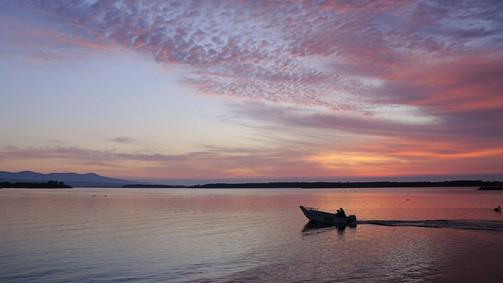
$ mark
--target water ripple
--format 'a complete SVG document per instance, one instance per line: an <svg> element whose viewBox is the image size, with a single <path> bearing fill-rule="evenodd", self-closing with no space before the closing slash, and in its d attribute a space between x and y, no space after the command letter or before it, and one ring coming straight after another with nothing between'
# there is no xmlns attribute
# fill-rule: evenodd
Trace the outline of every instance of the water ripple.
<svg viewBox="0 0 503 283"><path fill-rule="evenodd" d="M410 227L441 228L447 228L467 230L495 231L499 232L503 232L503 221L487 220L362 220L357 223L360 224L367 224L387 226L397 226L401 227L405 226Z"/></svg>

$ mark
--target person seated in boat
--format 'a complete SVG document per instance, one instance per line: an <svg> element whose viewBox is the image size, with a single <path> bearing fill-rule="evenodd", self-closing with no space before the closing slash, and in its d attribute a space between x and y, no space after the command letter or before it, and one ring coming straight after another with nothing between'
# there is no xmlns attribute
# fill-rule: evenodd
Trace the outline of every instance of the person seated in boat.
<svg viewBox="0 0 503 283"><path fill-rule="evenodd" d="M337 210L335 215L338 217L346 217L346 214L343 208L341 208Z"/></svg>

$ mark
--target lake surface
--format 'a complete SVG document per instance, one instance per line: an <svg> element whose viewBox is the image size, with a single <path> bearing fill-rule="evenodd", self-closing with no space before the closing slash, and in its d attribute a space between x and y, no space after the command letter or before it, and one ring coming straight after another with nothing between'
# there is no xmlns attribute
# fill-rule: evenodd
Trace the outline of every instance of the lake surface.
<svg viewBox="0 0 503 283"><path fill-rule="evenodd" d="M63 190L0 189L0 282L235 282L304 282L398 282L449 281L490 282L503 281L503 215L491 209L503 202L503 192L477 191L473 188L319 189L76 189ZM400 226L387 226L359 224L356 228L341 230L333 228L309 229L306 219L298 208L300 204L334 211L340 207L364 221L375 221L400 220ZM408 227L409 220L412 225L422 224L422 220L454 220L437 222L441 228Z"/></svg>

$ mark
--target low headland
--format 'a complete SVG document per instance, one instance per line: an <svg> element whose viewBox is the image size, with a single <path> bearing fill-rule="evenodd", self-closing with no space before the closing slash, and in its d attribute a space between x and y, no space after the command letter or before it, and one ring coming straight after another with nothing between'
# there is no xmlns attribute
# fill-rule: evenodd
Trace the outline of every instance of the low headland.
<svg viewBox="0 0 503 283"><path fill-rule="evenodd" d="M17 188L30 189L34 188L49 189L57 189L72 188L71 186L64 184L66 183L55 181L48 181L46 182L0 182L0 188Z"/></svg>
<svg viewBox="0 0 503 283"><path fill-rule="evenodd" d="M385 181L369 182L261 182L239 183L217 183L201 184L189 186L177 185L178 186L166 185L147 185L138 184L124 185L125 188L195 188L199 189L210 188L300 188L304 189L327 188L396 188L405 187L409 188L420 187L479 187L481 191L484 188L503 188L503 181L464 180L456 180L452 181L436 181L398 182Z"/></svg>
<svg viewBox="0 0 503 283"><path fill-rule="evenodd" d="M341 181L334 182L330 181L264 181L246 182L226 181L202 183L197 184L195 180L189 183L181 184L152 183L148 181L131 180L112 178L92 173L73 173L69 172L57 173L39 173L31 171L11 172L0 171L0 188L59 188L82 187L105 188L184 188L202 189L221 188L227 189L240 188L296 188L307 189L326 188L343 189L366 188L409 188L432 187L469 187L485 191L503 190L503 181L485 181L477 178L471 179L462 179L446 181ZM188 182L187 179L181 182Z"/></svg>

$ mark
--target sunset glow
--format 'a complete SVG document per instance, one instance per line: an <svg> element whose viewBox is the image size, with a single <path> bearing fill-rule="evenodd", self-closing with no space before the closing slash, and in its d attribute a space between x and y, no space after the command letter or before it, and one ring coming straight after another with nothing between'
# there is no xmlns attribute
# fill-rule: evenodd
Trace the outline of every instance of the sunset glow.
<svg viewBox="0 0 503 283"><path fill-rule="evenodd" d="M342 179L447 176L465 176L494 179L503 175L503 1L190 1L83 1L1 1L0 9L0 171L91 172L109 176L143 180L211 180Z"/></svg>

